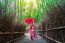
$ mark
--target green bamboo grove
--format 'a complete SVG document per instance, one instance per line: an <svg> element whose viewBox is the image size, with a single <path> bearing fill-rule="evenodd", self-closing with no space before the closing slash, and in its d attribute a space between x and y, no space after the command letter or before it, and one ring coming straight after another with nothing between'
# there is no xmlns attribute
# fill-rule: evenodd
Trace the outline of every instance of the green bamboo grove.
<svg viewBox="0 0 65 43"><path fill-rule="evenodd" d="M7 15L16 14L16 19L18 20L22 20L23 21L27 18L34 18L38 21L35 23L39 23L43 20L46 20L48 16L46 15L48 15L47 11L49 10L50 12L49 8L50 9L59 5L62 5L65 1L65 0L0 0L0 15Z"/></svg>

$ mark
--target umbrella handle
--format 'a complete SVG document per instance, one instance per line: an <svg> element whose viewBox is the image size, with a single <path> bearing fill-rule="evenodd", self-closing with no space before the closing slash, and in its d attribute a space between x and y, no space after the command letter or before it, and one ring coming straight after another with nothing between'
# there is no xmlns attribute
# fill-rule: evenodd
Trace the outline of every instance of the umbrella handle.
<svg viewBox="0 0 65 43"><path fill-rule="evenodd" d="M33 19L32 25L34 25L34 21Z"/></svg>

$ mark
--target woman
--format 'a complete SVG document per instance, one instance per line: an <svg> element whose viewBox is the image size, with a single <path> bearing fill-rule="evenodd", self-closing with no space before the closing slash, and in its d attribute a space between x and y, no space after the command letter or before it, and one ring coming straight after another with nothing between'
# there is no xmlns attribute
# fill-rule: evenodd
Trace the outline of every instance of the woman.
<svg viewBox="0 0 65 43"><path fill-rule="evenodd" d="M31 25L30 28L30 35L32 40L35 38L37 38L36 30L36 26L35 25Z"/></svg>

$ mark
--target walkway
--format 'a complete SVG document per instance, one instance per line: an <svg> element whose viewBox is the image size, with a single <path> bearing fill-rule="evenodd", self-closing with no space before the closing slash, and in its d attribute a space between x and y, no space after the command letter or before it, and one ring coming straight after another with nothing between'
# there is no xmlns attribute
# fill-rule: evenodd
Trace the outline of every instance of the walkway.
<svg viewBox="0 0 65 43"><path fill-rule="evenodd" d="M38 38L33 40L31 40L29 34L27 33L25 33L25 38L24 39L20 39L13 43L47 43L45 39L44 39L38 35Z"/></svg>

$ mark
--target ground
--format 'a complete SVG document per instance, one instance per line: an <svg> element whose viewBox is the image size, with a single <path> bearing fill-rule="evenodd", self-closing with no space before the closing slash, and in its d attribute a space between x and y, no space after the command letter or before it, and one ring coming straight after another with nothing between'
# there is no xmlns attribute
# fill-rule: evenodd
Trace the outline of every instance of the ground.
<svg viewBox="0 0 65 43"><path fill-rule="evenodd" d="M29 33L25 33L25 36L22 40L22 38L14 42L15 43L47 43L45 39L38 35L36 36L39 37L33 40L30 39L30 37Z"/></svg>

